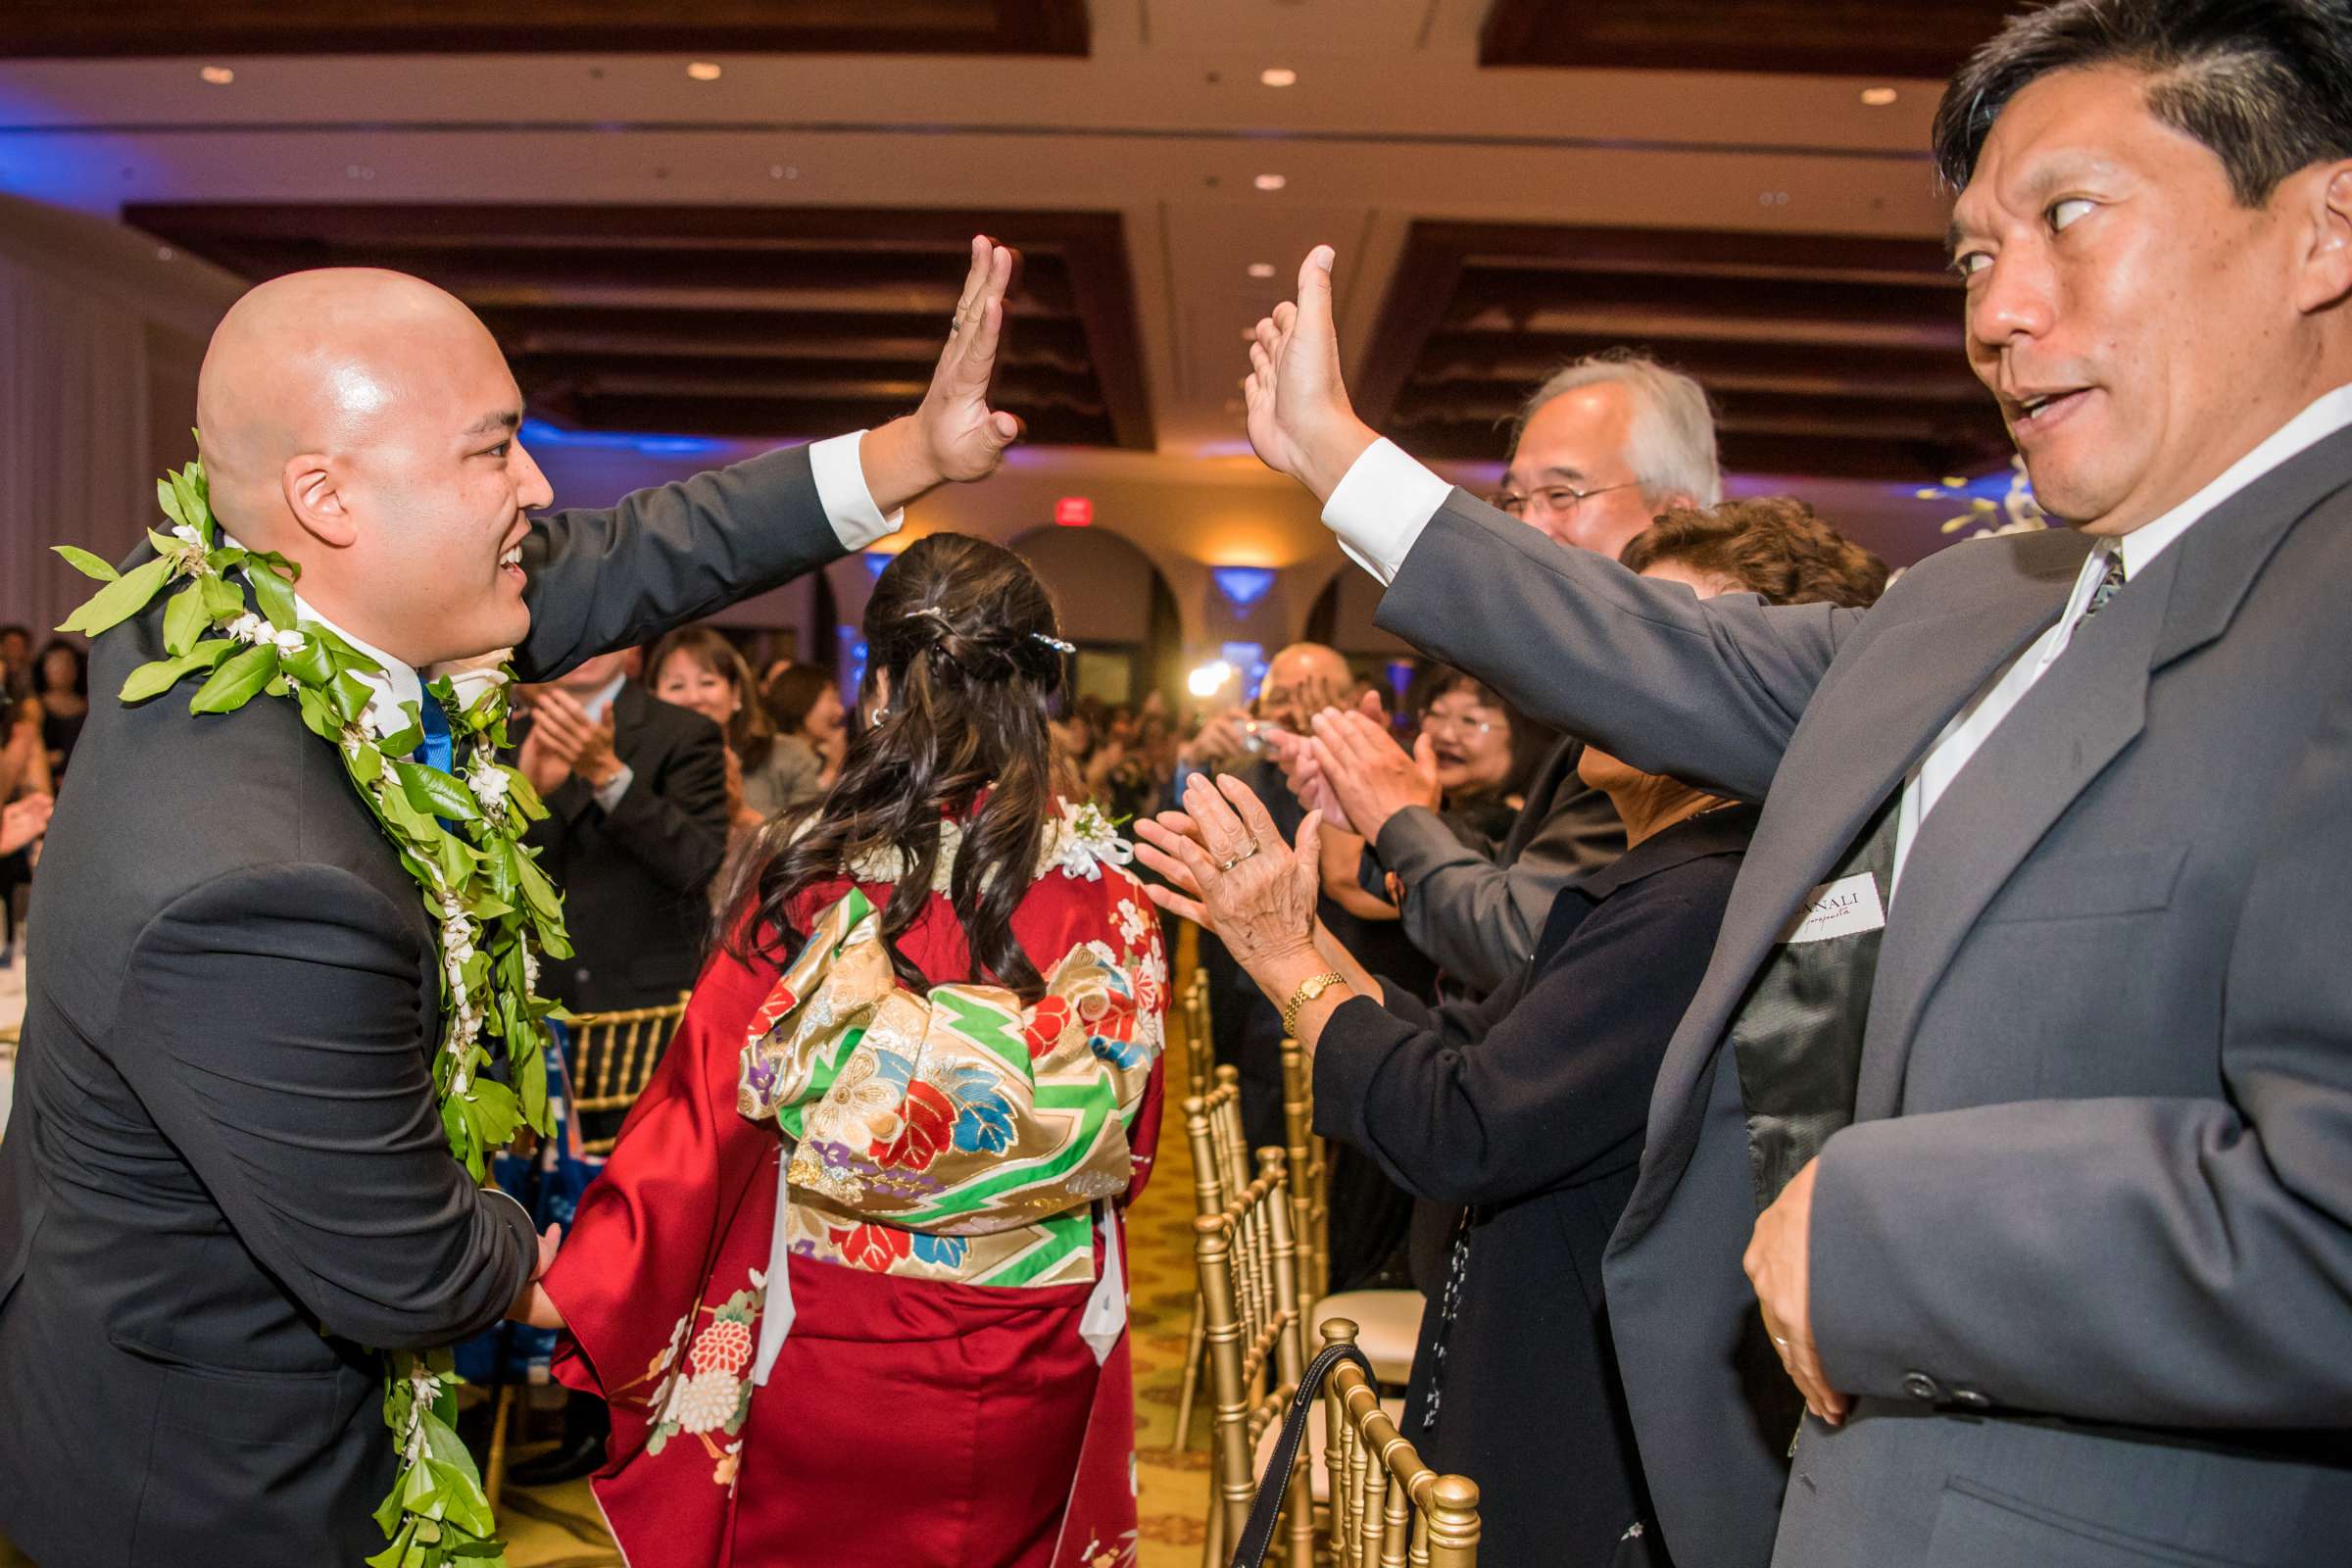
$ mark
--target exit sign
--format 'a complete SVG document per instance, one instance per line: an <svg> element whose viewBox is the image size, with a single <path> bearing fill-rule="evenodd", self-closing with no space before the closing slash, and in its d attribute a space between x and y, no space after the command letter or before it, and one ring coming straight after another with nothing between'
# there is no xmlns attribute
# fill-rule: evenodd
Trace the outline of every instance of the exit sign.
<svg viewBox="0 0 2352 1568"><path fill-rule="evenodd" d="M1094 505L1089 497L1064 497L1056 501L1054 512L1054 521L1059 525L1067 527L1081 527L1090 526L1094 520Z"/></svg>

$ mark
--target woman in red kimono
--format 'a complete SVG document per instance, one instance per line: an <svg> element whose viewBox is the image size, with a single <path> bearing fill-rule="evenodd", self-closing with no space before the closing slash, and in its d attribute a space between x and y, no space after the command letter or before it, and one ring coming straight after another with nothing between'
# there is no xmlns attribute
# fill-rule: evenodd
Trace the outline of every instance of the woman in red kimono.
<svg viewBox="0 0 2352 1568"><path fill-rule="evenodd" d="M864 616L871 722L826 799L766 828L727 903L729 935L536 1298L532 1318L567 1329L556 1375L611 1402L614 1433L594 1490L631 1568L863 1564L1108 1568L1134 1562L1133 1409L1118 1213L1143 1186L1157 1129L1166 974L1157 922L1107 822L1053 794L1047 717L1067 662L1049 597L1019 557L973 538L942 533L917 540L882 573Z"/></svg>

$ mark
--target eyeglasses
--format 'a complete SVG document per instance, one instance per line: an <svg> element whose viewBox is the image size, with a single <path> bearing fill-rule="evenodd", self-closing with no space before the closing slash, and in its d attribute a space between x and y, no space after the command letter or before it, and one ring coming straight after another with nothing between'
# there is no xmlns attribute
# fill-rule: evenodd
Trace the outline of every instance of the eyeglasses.
<svg viewBox="0 0 2352 1568"><path fill-rule="evenodd" d="M1443 726L1463 734L1472 734L1483 737L1496 733L1505 727L1505 721L1492 718L1473 718L1470 714L1429 710L1421 714L1421 725L1424 730L1431 730Z"/></svg>
<svg viewBox="0 0 2352 1568"><path fill-rule="evenodd" d="M1516 518L1524 518L1531 511L1556 515L1566 515L1582 503L1595 496L1636 486L1640 481L1627 481L1584 491L1568 485L1553 485L1539 487L1522 494L1507 490L1495 492L1491 498L1491 505Z"/></svg>

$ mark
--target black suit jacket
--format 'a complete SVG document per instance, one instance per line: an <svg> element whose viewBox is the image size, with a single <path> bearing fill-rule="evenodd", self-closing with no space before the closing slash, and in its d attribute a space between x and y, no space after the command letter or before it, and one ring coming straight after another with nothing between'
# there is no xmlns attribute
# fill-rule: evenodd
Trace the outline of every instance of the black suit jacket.
<svg viewBox="0 0 2352 1568"><path fill-rule="evenodd" d="M729 824L723 736L707 717L655 698L634 680L623 683L612 702L615 756L632 771L631 783L610 813L597 805L591 788L575 775L548 795L550 817L532 826L525 843L545 850L540 862L564 895L567 928L576 956L547 965L548 991L576 1011L665 1005L693 984L710 915L707 893L725 854Z"/></svg>
<svg viewBox="0 0 2352 1568"><path fill-rule="evenodd" d="M1318 1131L1366 1151L1398 1185L1436 1207L1469 1206L1471 1221L1455 1317L1437 1351L1445 1295L1433 1289L1425 1311L1402 1430L1433 1466L1468 1474L1481 1485L1482 1554L1498 1563L1609 1568L1625 1531L1649 1513L1609 1337L1599 1262L1608 1237L1634 1187L1652 1083L1668 1043L1704 971L1756 812L1748 807L1704 814L1648 838L1607 867L1559 892L1533 958L1485 1001L1429 1007L1405 995L1351 999L1333 1014L1317 1046L1314 1100Z"/></svg>
<svg viewBox="0 0 2352 1568"><path fill-rule="evenodd" d="M231 715L190 717L187 686L136 708L97 699L59 805L34 897L26 1012L0 1181L0 1532L46 1568L353 1565L383 1544L370 1513L391 1484L392 1446L380 1419L383 1362L368 1348L440 1346L496 1321L528 1275L536 1250L529 1219L508 1199L478 1191L447 1153L428 1067L439 1030L438 956L417 894L325 744L307 732L288 703L259 698ZM841 554L799 450L627 498L613 510L551 514L525 546L533 629L516 657L531 679L787 579ZM162 603L96 643L92 690L108 694L161 650Z"/></svg>

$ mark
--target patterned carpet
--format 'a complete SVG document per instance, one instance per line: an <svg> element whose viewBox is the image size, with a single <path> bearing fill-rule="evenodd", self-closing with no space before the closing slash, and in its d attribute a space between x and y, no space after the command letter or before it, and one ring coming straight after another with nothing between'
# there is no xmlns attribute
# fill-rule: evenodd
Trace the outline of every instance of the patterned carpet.
<svg viewBox="0 0 2352 1568"><path fill-rule="evenodd" d="M1189 1448L1173 1447L1193 1293L1192 1238L1193 1197L1191 1161L1180 1107L1187 1051L1180 1014L1171 1014L1165 1081L1170 1087L1155 1170L1144 1196L1128 1217L1132 1344L1138 1398L1141 1545L1138 1568L1195 1568L1200 1561L1208 1494L1207 1411L1197 1406ZM508 1536L512 1568L618 1568L620 1561L584 1481L534 1492L510 1488L498 1510ZM1193 935L1188 927L1177 949L1176 976L1170 992L1179 995L1193 960Z"/></svg>

